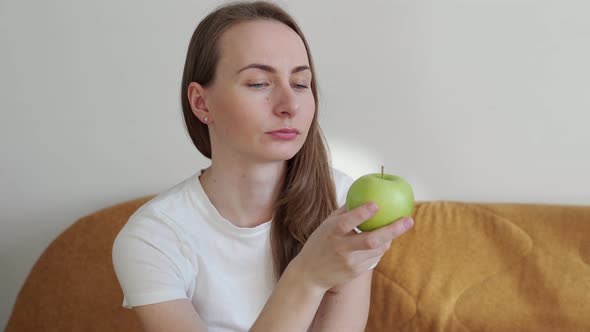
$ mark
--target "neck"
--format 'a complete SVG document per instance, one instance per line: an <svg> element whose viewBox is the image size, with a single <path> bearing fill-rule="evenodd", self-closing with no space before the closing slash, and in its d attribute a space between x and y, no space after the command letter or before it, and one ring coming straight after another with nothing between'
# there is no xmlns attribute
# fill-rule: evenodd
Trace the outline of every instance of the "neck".
<svg viewBox="0 0 590 332"><path fill-rule="evenodd" d="M222 216L236 226L248 228L257 226L272 219L273 211L273 206L279 194L286 170L286 162L282 161L271 163L247 165L236 163L219 163L213 160L211 165L199 178L202 186L209 199Z"/></svg>

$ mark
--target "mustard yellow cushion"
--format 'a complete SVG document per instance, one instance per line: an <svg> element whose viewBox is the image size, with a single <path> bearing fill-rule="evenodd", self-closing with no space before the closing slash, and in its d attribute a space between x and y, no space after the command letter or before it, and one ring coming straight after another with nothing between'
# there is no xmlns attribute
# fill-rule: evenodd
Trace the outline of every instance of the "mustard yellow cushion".
<svg viewBox="0 0 590 332"><path fill-rule="evenodd" d="M415 228L396 240L374 271L371 306L367 331L590 331L590 207L519 204L484 204L449 202L418 203L414 214Z"/></svg>

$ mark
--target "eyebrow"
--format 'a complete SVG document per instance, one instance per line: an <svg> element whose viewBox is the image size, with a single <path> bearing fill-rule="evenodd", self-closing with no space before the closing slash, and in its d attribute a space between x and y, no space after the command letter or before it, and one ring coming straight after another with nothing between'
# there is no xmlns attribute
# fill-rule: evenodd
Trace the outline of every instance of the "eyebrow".
<svg viewBox="0 0 590 332"><path fill-rule="evenodd" d="M253 68L262 70L268 72L272 73L276 73L276 69L270 66L262 64L253 63L246 66L240 69L236 74L238 74L243 71L247 69ZM292 74L300 72L306 70L311 70L309 66L304 65L302 66L298 66L294 68L291 72Z"/></svg>

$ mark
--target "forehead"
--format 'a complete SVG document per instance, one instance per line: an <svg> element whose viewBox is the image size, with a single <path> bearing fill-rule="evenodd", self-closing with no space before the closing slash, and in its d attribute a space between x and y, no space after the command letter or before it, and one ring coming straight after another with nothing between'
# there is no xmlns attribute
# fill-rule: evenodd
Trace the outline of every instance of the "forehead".
<svg viewBox="0 0 590 332"><path fill-rule="evenodd" d="M294 66L309 65L306 49L302 40L296 32L286 25L277 21L265 20L256 20L237 23L226 30L219 39L219 43L220 57L219 62L220 70L236 70L251 63L260 63L269 65L280 69L291 70Z"/></svg>

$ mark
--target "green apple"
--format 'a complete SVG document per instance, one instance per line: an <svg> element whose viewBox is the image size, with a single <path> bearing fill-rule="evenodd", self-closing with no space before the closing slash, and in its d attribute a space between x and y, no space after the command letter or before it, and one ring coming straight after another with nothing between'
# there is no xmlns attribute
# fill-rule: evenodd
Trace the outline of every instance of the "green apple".
<svg viewBox="0 0 590 332"><path fill-rule="evenodd" d="M348 211L369 202L373 202L377 204L379 209L375 215L357 227L362 231L371 231L376 229L393 223L401 218L412 215L414 208L414 194L410 185L402 177L389 174L383 174L383 169L381 173L367 174L354 181L348 191L346 199L346 206Z"/></svg>

